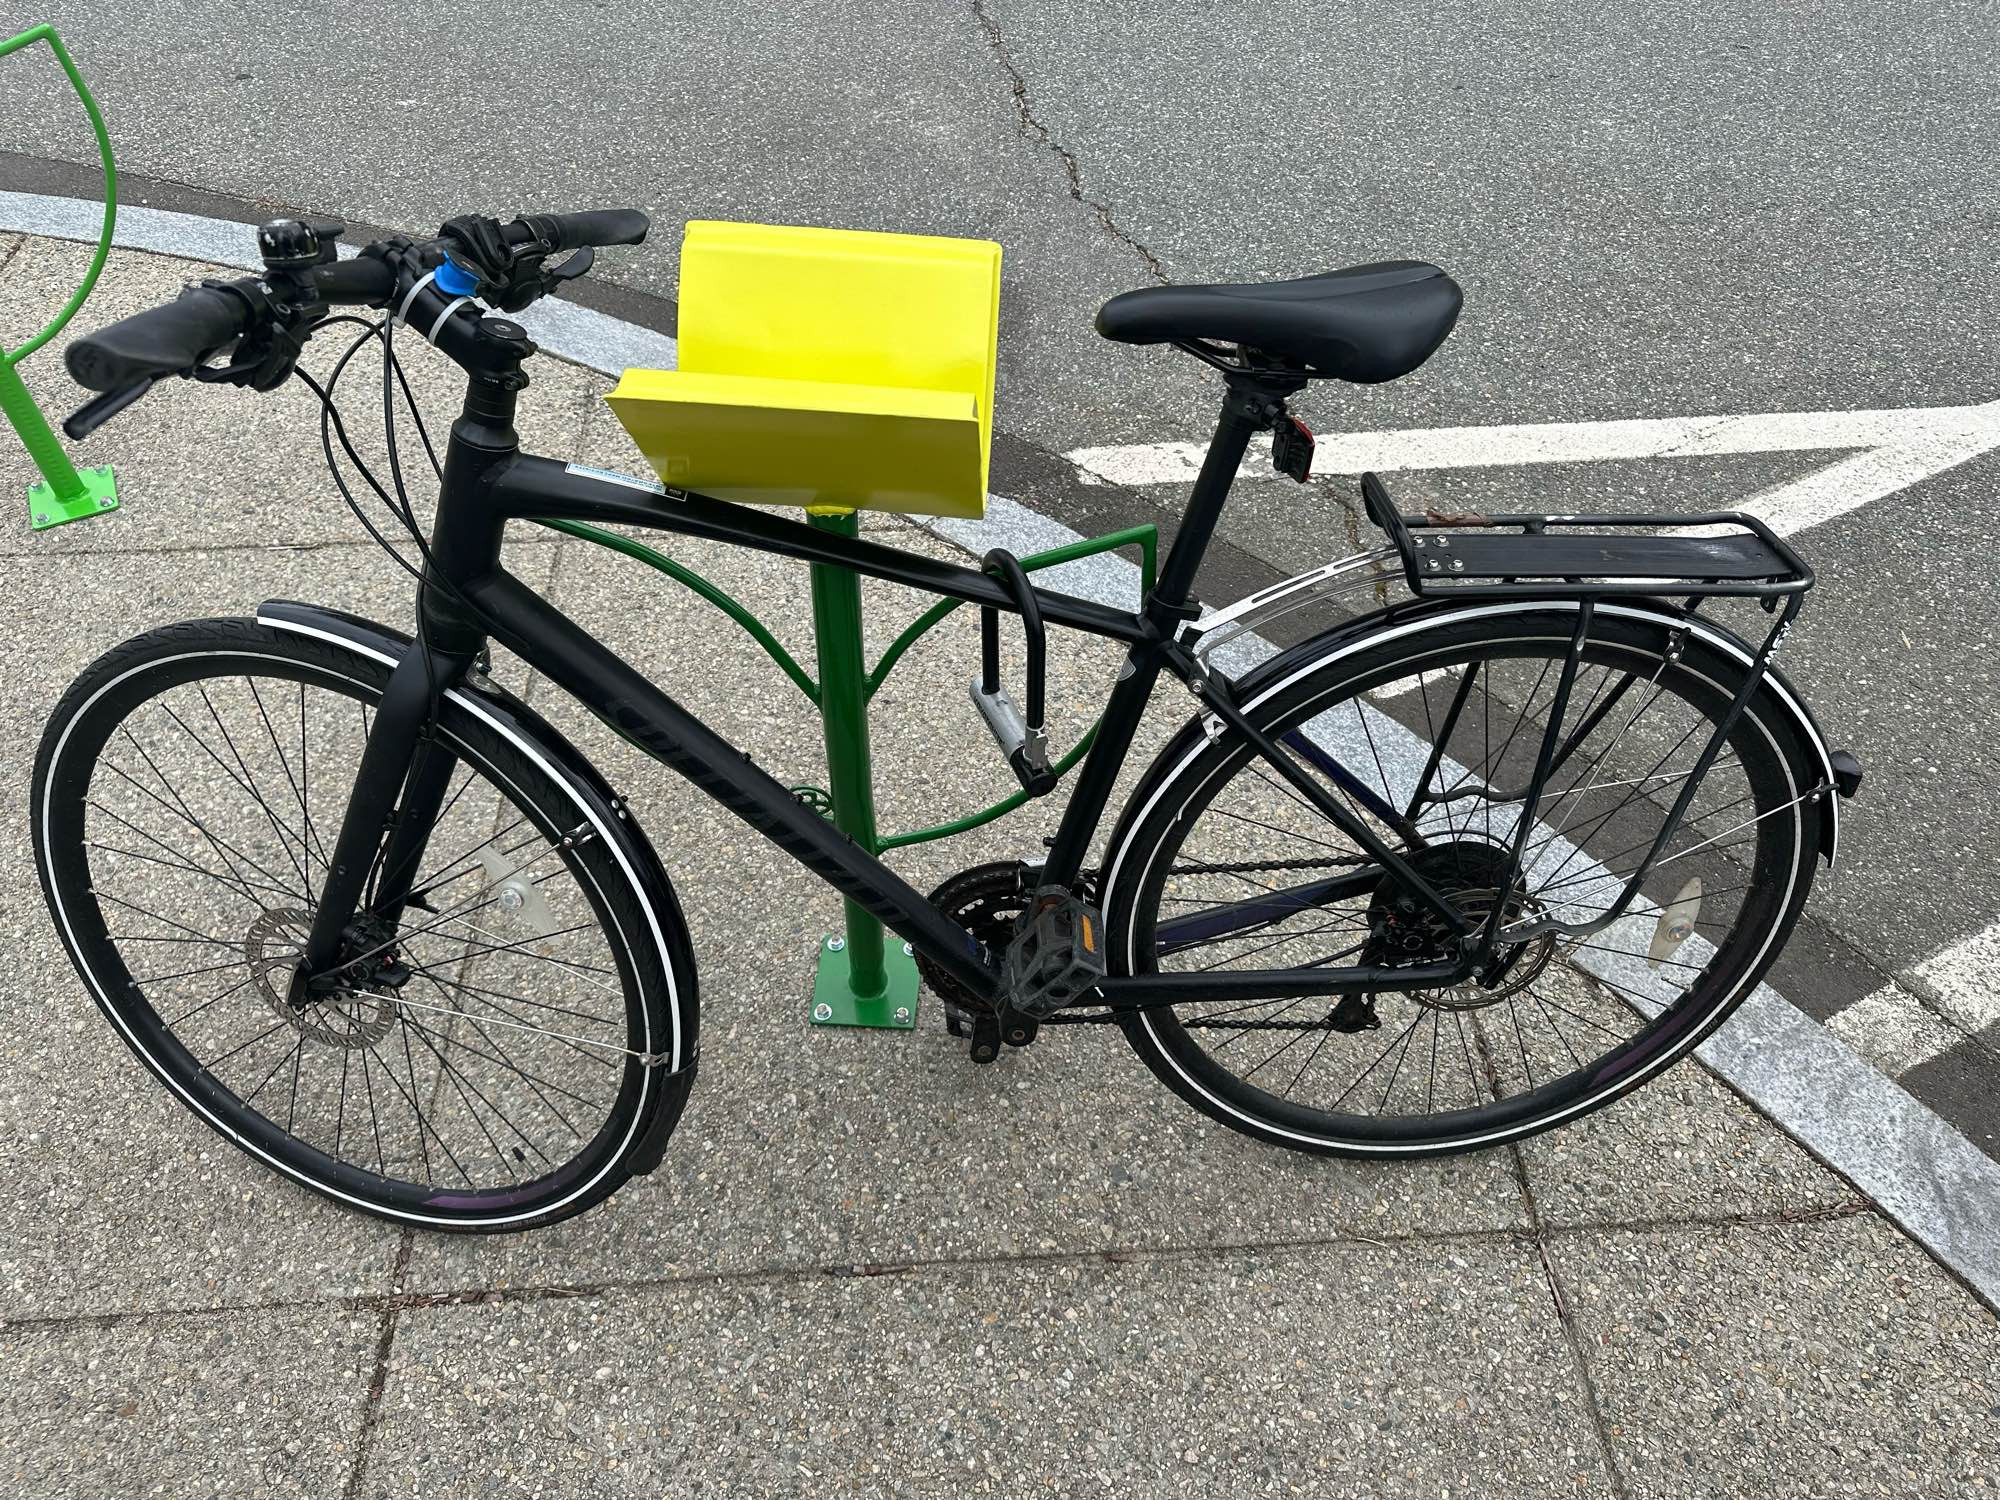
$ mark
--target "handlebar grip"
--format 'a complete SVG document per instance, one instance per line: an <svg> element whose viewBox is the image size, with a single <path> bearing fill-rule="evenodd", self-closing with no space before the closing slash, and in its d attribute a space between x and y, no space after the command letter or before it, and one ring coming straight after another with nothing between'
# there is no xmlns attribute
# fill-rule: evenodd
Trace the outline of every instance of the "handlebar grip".
<svg viewBox="0 0 2000 1500"><path fill-rule="evenodd" d="M562 251L616 245L635 245L643 242L650 227L650 217L642 211L634 209L612 209L561 214L523 216L525 221L533 226L536 233Z"/></svg>
<svg viewBox="0 0 2000 1500"><path fill-rule="evenodd" d="M174 302L140 312L72 342L65 353L65 364L72 378L89 390L112 391L152 378L182 372L200 364L245 333L252 318L252 304L242 296L219 287L195 286L185 288ZM236 284L254 289L253 278Z"/></svg>

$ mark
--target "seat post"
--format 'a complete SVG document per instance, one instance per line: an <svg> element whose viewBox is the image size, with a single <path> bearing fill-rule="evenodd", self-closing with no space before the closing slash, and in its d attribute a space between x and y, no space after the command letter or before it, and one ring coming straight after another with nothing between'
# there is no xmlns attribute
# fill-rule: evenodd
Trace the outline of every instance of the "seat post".
<svg viewBox="0 0 2000 1500"><path fill-rule="evenodd" d="M1176 538L1161 569L1152 599L1173 612L1184 608L1189 601L1196 572L1211 541L1222 510L1253 434L1268 427L1283 410L1283 392L1260 380L1232 377L1228 382L1222 412L1189 498Z"/></svg>

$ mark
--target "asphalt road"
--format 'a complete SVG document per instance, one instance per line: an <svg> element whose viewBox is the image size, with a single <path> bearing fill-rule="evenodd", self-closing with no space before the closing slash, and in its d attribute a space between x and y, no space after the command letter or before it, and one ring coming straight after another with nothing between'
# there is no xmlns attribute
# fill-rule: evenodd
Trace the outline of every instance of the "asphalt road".
<svg viewBox="0 0 2000 1500"><path fill-rule="evenodd" d="M529 11L493 0L410 8L328 1L245 13L212 0L61 0L48 9L99 90L127 170L226 194L420 229L459 211L642 204L668 228L641 250L604 257L609 279L671 298L678 219L728 217L991 236L1005 244L1000 479L1077 526L1174 511L1176 491L1080 487L1059 456L1081 446L1203 438L1216 397L1192 361L1097 341L1089 317L1103 297L1137 284L1298 274L1396 254L1436 260L1466 287L1463 324L1430 366L1388 388L1317 390L1301 410L1320 431L1982 403L2000 354L2000 286L1988 270L2000 201L1991 175L2000 117L1991 5L1529 4L1136 3L1132 0L553 1ZM1789 996L1823 1017L2000 919L1992 566L1983 533L1997 461L1988 454L1798 536L1823 580L1787 654L1835 740L1862 754L1870 781L1848 820L1847 853L1779 980ZM1573 509L1643 491L1646 505L1708 510L1827 461L1799 454L1464 472L1408 484ZM1338 488L1247 487L1211 586L1296 572L1348 547ZM2000 1055L1993 1026L1913 1073L1913 1090L1994 1151ZM23 155L85 161L90 143L43 75L0 70L0 108Z"/></svg>

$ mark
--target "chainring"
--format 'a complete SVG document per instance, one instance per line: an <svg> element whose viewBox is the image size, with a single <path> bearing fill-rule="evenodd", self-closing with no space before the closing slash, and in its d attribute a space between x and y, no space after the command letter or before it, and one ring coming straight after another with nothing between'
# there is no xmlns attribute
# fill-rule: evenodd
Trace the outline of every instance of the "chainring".
<svg viewBox="0 0 2000 1500"><path fill-rule="evenodd" d="M995 952L1003 951L1031 897L1023 876L1023 866L1017 861L998 861L971 867L948 878L929 895L930 902L979 942ZM950 1007L967 1014L996 1015L994 1002L974 994L922 953L917 954L917 963L924 982Z"/></svg>

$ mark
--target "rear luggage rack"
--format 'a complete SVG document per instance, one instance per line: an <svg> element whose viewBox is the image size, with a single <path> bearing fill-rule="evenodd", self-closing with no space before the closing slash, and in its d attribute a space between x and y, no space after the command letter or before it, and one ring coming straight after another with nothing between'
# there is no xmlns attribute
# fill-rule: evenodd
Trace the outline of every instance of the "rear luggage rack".
<svg viewBox="0 0 2000 1500"><path fill-rule="evenodd" d="M1740 512L1685 515L1400 515L1375 473L1365 473L1360 483L1369 519L1388 535L1400 553L1410 590L1421 598L1474 593L1488 597L1588 597L1676 594L1753 597L1771 601L1809 589L1814 579L1810 566L1760 519ZM1684 534L1697 526L1711 534Z"/></svg>

